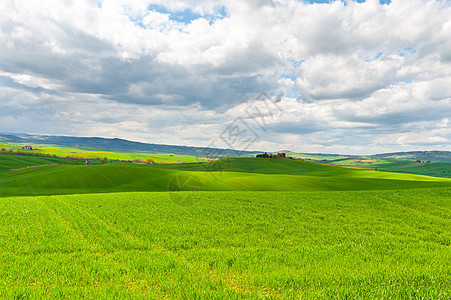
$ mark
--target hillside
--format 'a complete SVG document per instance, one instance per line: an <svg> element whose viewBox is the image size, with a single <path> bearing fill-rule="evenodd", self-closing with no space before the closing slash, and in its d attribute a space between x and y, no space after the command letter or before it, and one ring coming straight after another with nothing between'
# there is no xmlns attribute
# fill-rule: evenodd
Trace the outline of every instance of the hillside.
<svg viewBox="0 0 451 300"><path fill-rule="evenodd" d="M8 161L0 170L0 196L29 195L41 195L112 192L143 191L188 191L192 190L213 191L333 191L399 189L425 187L451 186L451 180L426 177L408 174L377 172L372 170L354 169L320 164L306 161L245 158L228 159L205 163L182 164L176 165L150 165L119 163L100 165L49 165L30 168L23 168L29 165L41 165L55 162L51 160L46 161L41 158L35 163L18 159L14 164L9 161L17 156L7 155L0 155L0 160ZM10 171L10 168L21 170Z"/></svg>
<svg viewBox="0 0 451 300"><path fill-rule="evenodd" d="M113 150L135 152L164 153L169 153L181 155L190 155L200 157L234 157L259 153L250 151L241 151L229 149L221 149L202 147L179 146L171 145L153 144L130 141L116 138L82 137L60 136L39 135L17 134L0 134L0 142L20 143L24 144L27 143L55 145L78 148L99 149Z"/></svg>
<svg viewBox="0 0 451 300"><path fill-rule="evenodd" d="M417 161L415 160L434 161L447 161L451 162L451 151L413 151L411 152L403 152L389 153L373 155L373 157L377 158L381 158L399 160L412 160Z"/></svg>

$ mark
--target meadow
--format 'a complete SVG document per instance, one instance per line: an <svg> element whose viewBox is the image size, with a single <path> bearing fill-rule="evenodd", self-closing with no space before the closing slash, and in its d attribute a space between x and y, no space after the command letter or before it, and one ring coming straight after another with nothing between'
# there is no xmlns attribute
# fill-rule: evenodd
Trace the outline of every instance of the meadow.
<svg viewBox="0 0 451 300"><path fill-rule="evenodd" d="M158 165L125 163L110 163L102 165L76 165L73 160L67 159L0 154L0 298L33 299L78 298L97 299L174 299L254 299L405 298L449 299L451 280L451 213L451 179L333 166L300 160L241 158L195 163Z"/></svg>

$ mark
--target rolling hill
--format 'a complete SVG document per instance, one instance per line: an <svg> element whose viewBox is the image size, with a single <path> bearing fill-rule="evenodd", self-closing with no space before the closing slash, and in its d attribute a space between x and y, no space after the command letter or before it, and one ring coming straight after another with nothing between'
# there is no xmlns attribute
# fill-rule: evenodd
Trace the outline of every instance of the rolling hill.
<svg viewBox="0 0 451 300"><path fill-rule="evenodd" d="M451 186L451 180L406 174L376 172L372 170L354 169L325 165L306 161L245 158L225 159L211 162L173 165L146 165L119 163L102 165L53 165L57 160L40 158L35 162L30 161L33 157L24 160L20 156L0 155L0 196L29 195L40 195L115 192L140 191L188 191L193 190L212 191L334 191L399 189L425 187ZM31 168L23 168L31 164L35 165L52 164ZM14 171L9 169L21 169Z"/></svg>

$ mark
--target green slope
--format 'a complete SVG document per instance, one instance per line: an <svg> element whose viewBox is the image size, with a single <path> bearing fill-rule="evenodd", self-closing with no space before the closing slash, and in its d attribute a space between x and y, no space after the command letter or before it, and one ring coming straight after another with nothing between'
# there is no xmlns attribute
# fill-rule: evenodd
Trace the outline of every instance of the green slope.
<svg viewBox="0 0 451 300"><path fill-rule="evenodd" d="M399 189L425 187L451 186L451 180L404 174L377 172L368 170L344 168L303 161L275 159L240 158L215 161L216 162L173 165L145 165L123 164L94 165L90 166L80 165L54 165L22 169L17 171L5 171L0 174L0 196L68 194L83 193L138 191L168 191L189 190L234 191L246 190L263 191L310 191ZM45 160L37 160L33 164L41 163Z"/></svg>
<svg viewBox="0 0 451 300"><path fill-rule="evenodd" d="M16 155L12 155L0 154L0 174L9 172L10 169L14 169L25 168L30 166L34 166L50 164L68 164L72 162L71 160L55 158L39 157L28 156Z"/></svg>
<svg viewBox="0 0 451 300"><path fill-rule="evenodd" d="M328 163L332 165L345 166L351 166L361 168L375 169L376 168L380 171L415 174L431 176L438 177L451 178L451 162L447 161L441 162L436 161L432 161L429 163L419 163L415 161L404 161L384 159L366 160L346 159L348 160L341 160Z"/></svg>

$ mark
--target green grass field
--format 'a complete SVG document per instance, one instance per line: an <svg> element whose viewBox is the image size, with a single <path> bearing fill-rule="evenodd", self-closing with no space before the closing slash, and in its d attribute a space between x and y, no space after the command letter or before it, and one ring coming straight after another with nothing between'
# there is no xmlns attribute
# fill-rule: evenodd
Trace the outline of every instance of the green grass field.
<svg viewBox="0 0 451 300"><path fill-rule="evenodd" d="M0 154L0 298L32 299L79 298L96 299L262 299L328 299L333 298L450 299L451 284L451 179L333 166L298 160L244 158L184 164L154 165L119 163L100 165L75 165L73 160Z"/></svg>
<svg viewBox="0 0 451 300"><path fill-rule="evenodd" d="M187 208L173 203L166 193L128 193L1 198L0 203L0 297L28 299L82 298L97 299L126 298L255 299L264 298L319 299L344 298L449 299L451 280L451 230L451 188L431 188L390 191L306 192L204 192L198 202Z"/></svg>

